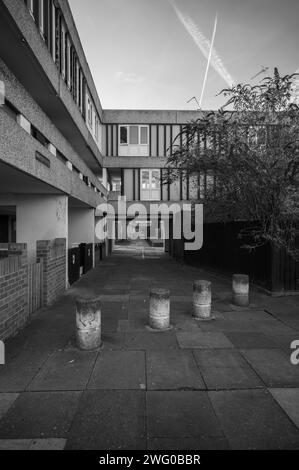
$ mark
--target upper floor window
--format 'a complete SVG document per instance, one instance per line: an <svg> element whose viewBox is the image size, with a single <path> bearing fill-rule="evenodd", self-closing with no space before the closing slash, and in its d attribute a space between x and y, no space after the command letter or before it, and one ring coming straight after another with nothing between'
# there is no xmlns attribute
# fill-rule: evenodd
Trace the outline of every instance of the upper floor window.
<svg viewBox="0 0 299 470"><path fill-rule="evenodd" d="M141 125L121 125L119 128L119 156L149 156L149 126Z"/></svg>
<svg viewBox="0 0 299 470"><path fill-rule="evenodd" d="M65 26L62 21L61 24L61 74L63 79L67 78L66 77L66 62L67 64L66 53L67 53L66 46L67 41L66 38L66 30Z"/></svg>
<svg viewBox="0 0 299 470"><path fill-rule="evenodd" d="M119 192L121 191L121 180L116 180L112 181L112 191Z"/></svg>
<svg viewBox="0 0 299 470"><path fill-rule="evenodd" d="M44 0L40 0L39 5L39 25L40 31L43 37L44 37L45 31L45 9Z"/></svg>
<svg viewBox="0 0 299 470"><path fill-rule="evenodd" d="M98 143L99 140L99 120L96 114L95 119L95 138Z"/></svg>
<svg viewBox="0 0 299 470"><path fill-rule="evenodd" d="M120 128L120 145L149 145L149 130L148 126L130 125L121 125Z"/></svg>
<svg viewBox="0 0 299 470"><path fill-rule="evenodd" d="M71 44L70 40L69 35L67 35L66 44L66 66L67 84L68 88L71 89Z"/></svg>
<svg viewBox="0 0 299 470"><path fill-rule="evenodd" d="M30 14L34 17L34 0L27 0L27 3Z"/></svg>
<svg viewBox="0 0 299 470"><path fill-rule="evenodd" d="M91 129L93 125L93 115L92 104L90 99L88 96L87 101L87 113L88 123L90 127Z"/></svg>

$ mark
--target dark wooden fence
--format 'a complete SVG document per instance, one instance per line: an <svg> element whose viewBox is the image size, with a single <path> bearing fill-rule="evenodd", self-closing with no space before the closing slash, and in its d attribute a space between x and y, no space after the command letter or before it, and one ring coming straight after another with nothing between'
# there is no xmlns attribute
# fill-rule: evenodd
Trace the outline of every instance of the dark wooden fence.
<svg viewBox="0 0 299 470"><path fill-rule="evenodd" d="M184 251L184 240L170 240L169 245L169 249L170 255L176 259L191 265L211 268L214 270L229 274L236 273L241 273L248 274L253 282L272 292L299 291L299 263L294 261L286 252L274 250L270 245L266 245L250 252L242 247L246 241L238 237L240 230L244 227L244 223L232 223L213 223L204 225L204 243L202 249L198 251Z"/></svg>

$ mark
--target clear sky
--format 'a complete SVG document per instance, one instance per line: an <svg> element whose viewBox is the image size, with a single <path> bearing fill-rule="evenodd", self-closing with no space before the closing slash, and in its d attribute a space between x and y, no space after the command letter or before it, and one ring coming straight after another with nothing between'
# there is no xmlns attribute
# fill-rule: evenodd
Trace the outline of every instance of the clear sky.
<svg viewBox="0 0 299 470"><path fill-rule="evenodd" d="M236 83L248 81L261 70L261 66L271 67L278 66L281 73L294 73L299 67L299 0L69 0L70 4L87 58L102 104L104 108L149 109L196 109L196 102L186 103L193 96L200 98L207 60L208 40L211 40L216 13L218 17L218 22L211 65L202 104L203 109L215 109L223 103L223 98L214 96L227 85L230 76Z"/></svg>

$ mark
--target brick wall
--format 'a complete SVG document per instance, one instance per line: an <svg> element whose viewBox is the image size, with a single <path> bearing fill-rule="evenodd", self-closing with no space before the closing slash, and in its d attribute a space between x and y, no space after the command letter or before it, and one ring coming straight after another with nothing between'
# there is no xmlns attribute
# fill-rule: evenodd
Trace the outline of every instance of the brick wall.
<svg viewBox="0 0 299 470"><path fill-rule="evenodd" d="M1 265L0 276L0 339L4 340L11 336L15 335L25 324L28 319L28 287L27 258L27 249L25 244L7 244L7 258L0 261Z"/></svg>
<svg viewBox="0 0 299 470"><path fill-rule="evenodd" d="M43 301L44 305L49 305L55 301L66 289L66 239L55 239L57 240L45 241L37 241L37 260L43 259Z"/></svg>

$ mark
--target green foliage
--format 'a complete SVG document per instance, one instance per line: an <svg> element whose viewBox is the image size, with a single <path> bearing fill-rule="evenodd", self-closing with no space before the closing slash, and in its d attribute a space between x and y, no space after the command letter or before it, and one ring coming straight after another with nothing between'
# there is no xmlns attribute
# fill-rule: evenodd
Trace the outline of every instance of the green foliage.
<svg viewBox="0 0 299 470"><path fill-rule="evenodd" d="M229 221L239 219L257 222L253 228L251 223L239 236L245 235L250 241L245 248L252 249L269 242L278 248L286 249L292 256L297 257L299 252L295 249L295 240L299 224L299 110L293 99L292 88L295 74L283 76L275 68L273 77L267 77L258 85L240 84L220 92L227 97L227 104L218 111L206 113L200 111L200 117L186 125L178 139L174 142L172 155L168 159L171 180L176 180L181 172L185 175L196 175L195 181L200 182L202 174L208 175L205 194L206 217L216 220ZM178 144L182 139L183 145Z"/></svg>

